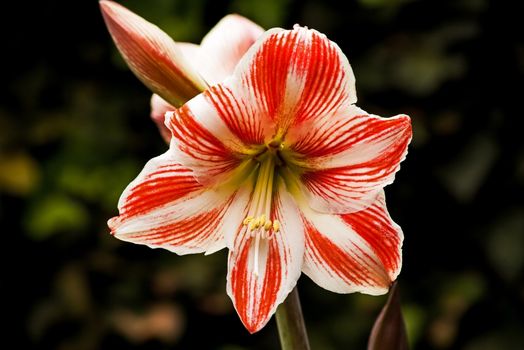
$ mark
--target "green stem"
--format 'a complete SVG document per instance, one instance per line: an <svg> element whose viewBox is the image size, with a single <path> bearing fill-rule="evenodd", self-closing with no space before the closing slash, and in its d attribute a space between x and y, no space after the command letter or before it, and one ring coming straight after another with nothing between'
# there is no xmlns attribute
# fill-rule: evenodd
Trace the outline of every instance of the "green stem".
<svg viewBox="0 0 524 350"><path fill-rule="evenodd" d="M282 350L309 350L310 348L305 325L302 313L298 292L296 286L284 302L277 308L276 314L276 318Z"/></svg>

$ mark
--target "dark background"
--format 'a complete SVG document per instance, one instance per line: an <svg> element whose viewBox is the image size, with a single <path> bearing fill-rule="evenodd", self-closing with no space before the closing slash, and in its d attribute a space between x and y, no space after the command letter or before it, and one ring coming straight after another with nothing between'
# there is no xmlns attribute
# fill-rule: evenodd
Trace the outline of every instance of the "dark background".
<svg viewBox="0 0 524 350"><path fill-rule="evenodd" d="M123 243L109 236L105 221L116 213L116 202L122 190L149 159L163 152L166 147L149 118L149 93L123 64L103 24L96 1L48 1L10 2L2 5L2 79L0 99L0 211L2 243L2 348L12 340L18 349L216 349L227 350L279 348L274 321L256 335L247 334L225 293L226 251L209 256L178 256L164 251ZM522 115L524 55L523 1L456 0L442 1L379 0L339 1L322 0L294 1L132 0L120 2L165 30L176 40L197 42L225 14L237 11L267 28L275 26L290 28L295 22L319 30L339 44L348 57L356 74L360 108L385 116L406 113L412 117L415 137L395 183L386 189L391 215L405 230L404 265L399 279L409 339L414 349L512 350L524 348L524 157ZM303 276L298 283L313 349L364 349L371 326L386 298L356 294L338 295L325 291Z"/></svg>

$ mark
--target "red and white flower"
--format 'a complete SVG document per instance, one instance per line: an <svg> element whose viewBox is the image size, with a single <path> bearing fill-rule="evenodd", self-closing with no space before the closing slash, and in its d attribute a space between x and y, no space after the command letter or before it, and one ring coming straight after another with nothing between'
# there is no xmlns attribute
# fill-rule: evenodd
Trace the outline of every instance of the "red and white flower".
<svg viewBox="0 0 524 350"><path fill-rule="evenodd" d="M272 29L264 33L242 58L230 77L208 88L180 108L166 114L165 123L172 136L169 151L149 161L141 173L125 190L119 202L120 215L108 221L112 234L122 240L170 250L178 254L201 253L209 254L226 247L229 251L227 290L242 321L250 333L260 330L294 287L302 271L320 286L338 293L359 292L376 295L385 293L400 271L403 233L387 213L383 188L392 182L401 162L405 158L412 133L409 116L401 115L386 119L367 113L356 106L355 80L350 65L338 46L316 31L297 26L292 30Z"/></svg>

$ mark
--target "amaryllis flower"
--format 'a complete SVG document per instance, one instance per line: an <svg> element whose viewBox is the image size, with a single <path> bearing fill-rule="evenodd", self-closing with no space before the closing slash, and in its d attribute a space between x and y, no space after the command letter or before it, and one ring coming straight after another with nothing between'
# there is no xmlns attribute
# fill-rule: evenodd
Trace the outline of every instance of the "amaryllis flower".
<svg viewBox="0 0 524 350"><path fill-rule="evenodd" d="M323 288L339 293L360 292L375 295L386 293L401 269L402 230L392 220L387 212L383 188L392 182L401 162L405 158L411 135L410 118L403 115L387 118L371 115L356 106L355 79L349 63L337 45L315 30L297 26L292 30L272 29L264 33L242 58L231 76L201 93L180 108L166 114L165 123L172 135L169 151L149 161L139 175L125 190L119 202L120 215L108 221L112 234L122 240L169 250L178 254L201 253L209 254L224 248L229 248L227 290L242 321L250 333L260 330L294 287L302 271Z"/></svg>
<svg viewBox="0 0 524 350"><path fill-rule="evenodd" d="M159 28L115 2L102 0L100 6L107 26L118 48L131 69L144 84L154 92L151 101L151 116L159 128L164 139L169 142L171 134L164 124L165 113L179 107L211 85L218 83L230 75L241 58L249 48L265 32L260 26L239 15L227 15L205 36L200 45L183 42L175 42Z"/></svg>

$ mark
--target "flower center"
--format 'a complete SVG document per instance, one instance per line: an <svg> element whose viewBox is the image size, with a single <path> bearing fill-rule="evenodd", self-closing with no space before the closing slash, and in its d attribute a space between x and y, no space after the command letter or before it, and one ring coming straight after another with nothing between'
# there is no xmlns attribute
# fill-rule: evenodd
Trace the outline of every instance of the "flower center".
<svg viewBox="0 0 524 350"><path fill-rule="evenodd" d="M259 161L259 167L252 198L247 216L243 221L243 225L246 226L247 234L251 236L255 240L254 255L254 266L253 273L258 276L258 260L261 239L270 239L274 233L279 232L280 228L280 222L272 217L272 206L276 167L276 152L270 148L256 159Z"/></svg>

